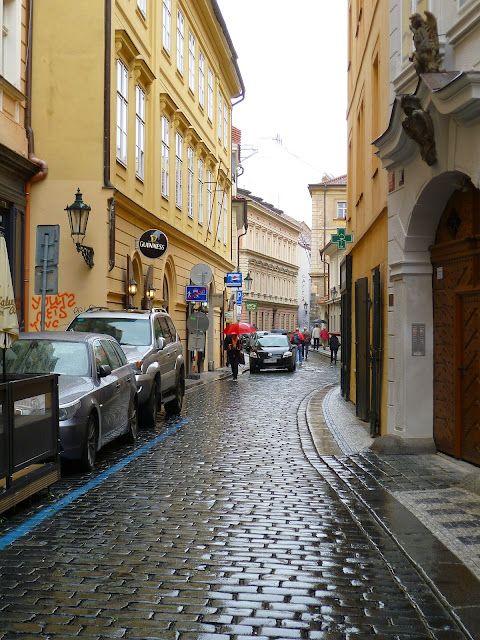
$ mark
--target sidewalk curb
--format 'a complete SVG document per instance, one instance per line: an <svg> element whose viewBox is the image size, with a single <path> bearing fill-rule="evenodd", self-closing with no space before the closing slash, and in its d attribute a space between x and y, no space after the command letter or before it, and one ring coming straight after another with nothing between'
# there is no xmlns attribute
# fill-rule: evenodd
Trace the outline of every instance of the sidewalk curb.
<svg viewBox="0 0 480 640"><path fill-rule="evenodd" d="M335 461L339 454L332 454L319 450L319 440L315 433L315 426L312 422L310 406L313 402L317 404L321 401L321 420L330 431L331 439L341 446L341 437L331 430L330 419L324 414L324 401L328 393L339 386L334 385L312 392L299 404L297 420L299 424L304 420L316 455L321 466L325 466L341 484L344 491L352 494L396 545L404 556L420 575L438 600L450 614L452 619L468 640L478 640L480 636L479 622L480 618L480 582L464 563L451 551L404 505L387 489L378 484L377 488L358 490L336 469ZM356 453L348 449L343 451L339 455L350 457ZM343 496L345 505L355 519L358 518ZM370 452L381 460L383 455ZM441 637L459 637L452 634ZM337 493L339 489L331 485ZM432 629L435 638L439 637ZM323 474L320 467L318 472Z"/></svg>

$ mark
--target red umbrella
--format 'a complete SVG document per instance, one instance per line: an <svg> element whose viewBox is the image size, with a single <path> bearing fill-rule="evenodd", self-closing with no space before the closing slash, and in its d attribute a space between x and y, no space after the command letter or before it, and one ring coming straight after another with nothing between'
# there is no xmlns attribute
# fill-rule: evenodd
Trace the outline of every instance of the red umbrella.
<svg viewBox="0 0 480 640"><path fill-rule="evenodd" d="M239 335L256 333L257 329L255 327L247 323L242 322L239 322L228 325L222 332L226 335L230 335L234 334Z"/></svg>

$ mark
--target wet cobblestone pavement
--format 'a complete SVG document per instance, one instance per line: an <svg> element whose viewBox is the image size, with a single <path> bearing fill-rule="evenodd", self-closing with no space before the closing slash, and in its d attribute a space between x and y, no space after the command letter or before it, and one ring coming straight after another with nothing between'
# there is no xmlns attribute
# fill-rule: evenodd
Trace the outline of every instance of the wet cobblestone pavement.
<svg viewBox="0 0 480 640"><path fill-rule="evenodd" d="M347 459L332 452L321 458L316 452L302 410L314 392L338 383L339 370L313 356L294 374L270 372L217 381L194 389L187 395L182 420L159 421L156 430L142 431L136 446L111 446L102 454L94 475L69 474L54 486L51 504L38 503L9 517L0 530L4 539L24 525L23 534L0 551L0 639L99 639L224 640L268 639L345 640L376 637L390 640L457 639L470 637L457 626L448 607L434 594L425 578L406 558L391 536L348 486ZM361 478L350 467L351 479ZM81 489L90 481L88 492Z"/></svg>

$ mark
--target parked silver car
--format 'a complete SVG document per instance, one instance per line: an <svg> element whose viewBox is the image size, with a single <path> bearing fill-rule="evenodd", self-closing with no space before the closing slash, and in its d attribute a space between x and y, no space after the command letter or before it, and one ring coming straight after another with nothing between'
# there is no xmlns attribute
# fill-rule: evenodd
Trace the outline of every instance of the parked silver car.
<svg viewBox="0 0 480 640"><path fill-rule="evenodd" d="M134 365L139 399L139 418L141 426L154 427L162 402L167 413L173 415L180 413L185 391L185 367L182 344L169 314L162 307L150 310L130 310L122 311L93 308L76 316L67 328L67 331L89 331L113 336L120 344L129 362Z"/></svg>
<svg viewBox="0 0 480 640"><path fill-rule="evenodd" d="M6 353L6 368L8 373L19 375L59 373L59 419L61 454L64 458L81 461L83 467L89 471L94 467L97 451L107 443L122 435L126 435L127 440L133 444L137 435L137 394L134 371L117 342L109 336L81 333L51 332L21 333L19 338ZM24 405L20 402L15 404L15 411L19 413L44 413L47 409L44 397L30 399L30 405Z"/></svg>

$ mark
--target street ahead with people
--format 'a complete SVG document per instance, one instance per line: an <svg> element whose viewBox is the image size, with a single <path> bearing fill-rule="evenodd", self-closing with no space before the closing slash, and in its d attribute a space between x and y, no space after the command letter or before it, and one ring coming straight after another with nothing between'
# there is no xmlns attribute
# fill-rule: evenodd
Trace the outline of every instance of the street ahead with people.
<svg viewBox="0 0 480 640"><path fill-rule="evenodd" d="M69 467L50 491L6 514L0 526L0 639L119 638L142 640L350 639L367 638L415 640L480 638L479 542L468 538L468 526L478 520L480 499L460 484L469 474L463 466L437 454L424 456L380 455L371 450L368 425L357 421L351 407L339 398L340 363L330 365L330 353L321 348L297 365L296 371L264 371L250 374L248 354L235 383L229 366L188 381L181 416L158 415L155 428L140 429L135 445L116 440L100 450L94 470L88 474Z"/></svg>

